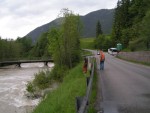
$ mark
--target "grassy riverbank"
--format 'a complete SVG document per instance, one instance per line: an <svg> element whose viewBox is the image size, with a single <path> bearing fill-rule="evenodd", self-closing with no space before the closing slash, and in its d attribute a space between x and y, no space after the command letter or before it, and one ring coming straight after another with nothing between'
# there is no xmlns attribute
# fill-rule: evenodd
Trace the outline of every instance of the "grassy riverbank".
<svg viewBox="0 0 150 113"><path fill-rule="evenodd" d="M64 77L63 81L64 82L60 84L59 88L52 92L48 94L46 99L41 102L36 108L33 113L75 113L75 97L77 96L81 96L85 95L86 89L86 79L84 74L83 76L82 69L82 63L80 63L80 64L68 72L68 74Z"/></svg>

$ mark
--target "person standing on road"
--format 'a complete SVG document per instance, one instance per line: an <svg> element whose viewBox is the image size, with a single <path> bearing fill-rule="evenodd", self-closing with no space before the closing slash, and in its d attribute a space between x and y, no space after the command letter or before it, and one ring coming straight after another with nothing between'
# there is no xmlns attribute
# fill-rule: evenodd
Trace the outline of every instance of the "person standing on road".
<svg viewBox="0 0 150 113"><path fill-rule="evenodd" d="M104 66L105 56L104 52L101 50L100 51L100 70L104 70Z"/></svg>

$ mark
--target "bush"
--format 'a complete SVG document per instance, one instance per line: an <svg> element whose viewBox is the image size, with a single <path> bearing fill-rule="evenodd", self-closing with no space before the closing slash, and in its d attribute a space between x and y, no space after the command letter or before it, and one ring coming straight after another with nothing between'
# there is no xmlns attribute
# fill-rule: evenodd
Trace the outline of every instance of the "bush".
<svg viewBox="0 0 150 113"><path fill-rule="evenodd" d="M133 41L130 41L129 44L129 48L131 51L135 51L142 50L146 49L146 47L142 38L140 38Z"/></svg>
<svg viewBox="0 0 150 113"><path fill-rule="evenodd" d="M47 76L46 72L42 71L37 74L35 74L35 79L33 80L33 84L40 89L44 89L48 87L49 86L50 80L48 78L48 74Z"/></svg>
<svg viewBox="0 0 150 113"><path fill-rule="evenodd" d="M67 67L63 66L59 67L61 66L56 66L55 64L55 66L51 72L49 71L42 71L36 74L35 73L35 77L33 81L32 82L28 82L27 86L26 84L26 89L28 92L33 94L34 96L35 91L42 90L49 87L54 80L61 82L63 81L63 78L66 73L68 69Z"/></svg>
<svg viewBox="0 0 150 113"><path fill-rule="evenodd" d="M42 101L34 110L33 113L75 113L75 97L78 96L84 96L86 91L86 80L84 74L83 76L82 68L82 64L84 63L80 63L78 66L68 71L67 72L64 77L63 80L63 81L59 87L55 90L47 95L47 98ZM61 71L64 67L60 69Z"/></svg>
<svg viewBox="0 0 150 113"><path fill-rule="evenodd" d="M28 82L28 84L26 86L26 90L30 93L34 94L35 90L35 88L32 82Z"/></svg>
<svg viewBox="0 0 150 113"><path fill-rule="evenodd" d="M106 51L108 50L108 47L109 49L112 45L112 41L109 36L102 35L98 35L100 36L94 40L95 48L96 49L102 49Z"/></svg>
<svg viewBox="0 0 150 113"><path fill-rule="evenodd" d="M61 66L61 67L56 65L55 66L51 72L50 74L54 80L58 80L58 81L62 82L63 78L66 73L68 69L66 66Z"/></svg>

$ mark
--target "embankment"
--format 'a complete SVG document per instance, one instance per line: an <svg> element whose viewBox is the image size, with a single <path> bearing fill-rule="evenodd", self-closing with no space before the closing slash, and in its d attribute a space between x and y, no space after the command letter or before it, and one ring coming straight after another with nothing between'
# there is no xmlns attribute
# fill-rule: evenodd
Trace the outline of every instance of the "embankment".
<svg viewBox="0 0 150 113"><path fill-rule="evenodd" d="M138 62L143 63L150 64L150 51L139 51L137 52L120 52L118 55L118 57L126 60Z"/></svg>

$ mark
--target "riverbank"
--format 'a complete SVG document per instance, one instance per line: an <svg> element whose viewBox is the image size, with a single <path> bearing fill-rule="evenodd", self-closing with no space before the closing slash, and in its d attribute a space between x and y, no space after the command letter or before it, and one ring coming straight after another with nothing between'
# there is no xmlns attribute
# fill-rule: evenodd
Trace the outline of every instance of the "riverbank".
<svg viewBox="0 0 150 113"><path fill-rule="evenodd" d="M66 76L63 79L63 81L58 88L54 91L48 94L46 99L41 102L36 108L33 113L75 113L75 97L80 95L81 96L85 95L86 87L86 78L82 71L82 63L80 63L80 64L68 72Z"/></svg>
<svg viewBox="0 0 150 113"><path fill-rule="evenodd" d="M63 81L57 89L52 92L51 92L48 94L46 99L45 99L34 109L33 113L76 113L76 108L75 97L80 96L84 96L86 92L86 77L87 77L89 73L86 75L84 75L82 71L82 67L83 63L80 63L74 68L70 70L64 78ZM92 104L90 104L90 110L89 108L90 113L96 113L96 111L94 109L95 102L96 96L96 75L94 78L93 89L94 87L92 94L91 100Z"/></svg>

